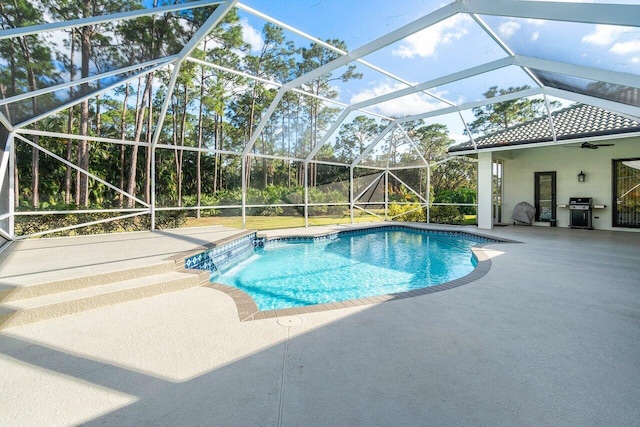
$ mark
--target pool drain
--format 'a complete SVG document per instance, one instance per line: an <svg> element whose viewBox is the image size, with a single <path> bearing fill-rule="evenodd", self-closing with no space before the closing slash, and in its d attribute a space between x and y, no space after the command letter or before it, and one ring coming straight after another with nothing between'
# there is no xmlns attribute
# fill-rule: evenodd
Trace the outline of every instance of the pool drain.
<svg viewBox="0 0 640 427"><path fill-rule="evenodd" d="M291 327L300 326L302 323L302 319L299 317L291 316L293 317L288 317L278 318L277 322L280 326L287 327Z"/></svg>

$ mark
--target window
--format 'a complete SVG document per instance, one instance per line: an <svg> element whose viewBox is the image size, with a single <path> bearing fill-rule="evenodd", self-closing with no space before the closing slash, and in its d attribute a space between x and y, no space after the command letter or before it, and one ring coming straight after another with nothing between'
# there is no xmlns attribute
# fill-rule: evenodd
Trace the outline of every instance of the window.
<svg viewBox="0 0 640 427"><path fill-rule="evenodd" d="M556 171L552 172L535 172L535 202L536 214L535 219L536 221L549 222L556 219Z"/></svg>
<svg viewBox="0 0 640 427"><path fill-rule="evenodd" d="M640 158L624 159L613 160L613 227L640 227Z"/></svg>
<svg viewBox="0 0 640 427"><path fill-rule="evenodd" d="M498 224L502 222L503 210L503 176L504 164L502 160L498 160L493 162L493 223Z"/></svg>

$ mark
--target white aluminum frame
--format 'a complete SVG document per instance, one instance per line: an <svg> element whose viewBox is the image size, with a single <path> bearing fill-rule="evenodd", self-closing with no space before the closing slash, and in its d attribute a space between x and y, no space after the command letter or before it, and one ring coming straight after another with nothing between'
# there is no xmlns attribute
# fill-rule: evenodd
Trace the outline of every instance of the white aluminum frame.
<svg viewBox="0 0 640 427"><path fill-rule="evenodd" d="M525 97L542 95L553 135L553 145L558 143L549 103L549 96L598 106L636 120L640 119L640 106L629 105L551 87L544 86L531 70L540 70L585 79L610 83L640 89L640 77L634 74L611 71L585 66L518 55L482 20L485 15L572 22L640 27L640 5L567 3L500 0L457 0L350 52L342 50L235 0L220 1L202 0L193 2L125 12L64 22L58 22L0 31L0 40L121 20L198 8L217 6L204 24L178 54L119 69L0 100L1 106L119 74L141 70L130 77L14 125L0 111L0 124L9 131L9 138L0 157L0 188L8 175L11 191L1 197L9 197L9 212L0 213L0 219L10 218L9 230L0 230L2 236L11 240L42 235L48 232L25 236L14 236L14 218L19 215L62 214L63 212L15 212L13 208L13 173L16 141L30 145L68 166L98 181L140 204L144 208L100 210L104 212L117 212L125 214L115 218L91 222L86 225L145 214L151 214L151 230L155 230L155 211L241 208L242 222L246 228L246 209L261 206L246 203L247 186L244 178L250 157L299 161L304 164L304 205L273 205L278 206L305 206L305 223L308 227L308 207L318 205L308 202L309 163L350 167L349 202L338 204L350 207L350 216L353 223L355 208L378 217L382 217L357 205L368 205L357 201L373 184L383 177L388 185L389 174L406 186L426 204L429 222L429 188L426 199L402 182L391 170L426 167L428 188L430 184L431 168L448 160L429 163L403 129L401 124L452 113L457 113L477 151L476 142L462 116L463 111L490 104ZM169 108L170 98L184 60L228 72L278 88L276 95L241 152L192 147L179 147L159 143L160 133ZM335 52L340 56L327 64L285 83L274 82L189 56L204 38L234 7ZM32 130L26 127L35 122L163 67L173 67L165 101L162 105L151 141L139 142ZM414 84L366 61L364 57L457 14L467 14L505 53L505 57L418 84ZM242 202L236 206L156 207L155 156L157 148L241 156ZM147 203L30 141L27 135L33 135L146 147L151 149L151 202ZM293 91L342 107L342 111L327 132L303 159L252 152L256 141L287 91ZM362 65L407 86L402 89L350 105L305 92L299 86L317 77L353 63ZM535 88L516 93L458 104L429 92L430 89L510 66L520 67L535 84ZM350 165L314 159L323 146L332 138L352 112L360 112L389 122ZM387 163L386 167L360 164L376 146L387 137L407 139L412 148L419 153L423 165L392 167ZM420 92L446 105L436 110L404 117L390 118L366 109L375 105ZM380 175L361 194L354 195L354 171L355 167L380 171ZM64 211L68 214L87 213L93 210ZM384 204L388 207L387 185ZM65 231L83 226L64 227Z"/></svg>

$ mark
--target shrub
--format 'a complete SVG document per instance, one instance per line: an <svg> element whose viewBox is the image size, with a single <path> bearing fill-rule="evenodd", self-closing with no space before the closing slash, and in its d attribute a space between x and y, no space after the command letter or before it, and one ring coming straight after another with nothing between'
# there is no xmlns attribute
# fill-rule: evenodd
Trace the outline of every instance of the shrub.
<svg viewBox="0 0 640 427"><path fill-rule="evenodd" d="M436 223L447 224L464 224L464 216L460 212L456 206L448 205L444 205L442 206L432 206L430 210L430 222Z"/></svg>
<svg viewBox="0 0 640 427"><path fill-rule="evenodd" d="M214 206L218 204L218 199L214 196L206 194L202 194L201 199L200 206ZM183 207L195 207L197 204L197 197L194 195L190 195L186 196L183 196ZM200 214L202 217L215 216L219 215L219 210L215 209L201 209ZM190 215L195 215L196 210L192 210Z"/></svg>
<svg viewBox="0 0 640 427"><path fill-rule="evenodd" d="M404 204L399 204L393 203L389 205L388 215L391 219L395 221L422 222L426 220L425 210L418 203Z"/></svg>
<svg viewBox="0 0 640 427"><path fill-rule="evenodd" d="M477 199L477 195L475 190L466 188L462 188L455 190L442 190L435 196L433 202L436 203L450 203L471 204L475 204ZM464 215L471 215L475 214L475 206L459 206L457 210Z"/></svg>
<svg viewBox="0 0 640 427"><path fill-rule="evenodd" d="M340 206L330 205L333 203L347 202L347 196L342 192L338 190L328 190L323 191L312 187L309 190L309 203L321 203L324 205L314 206L314 213L317 215L341 215L346 207L344 206Z"/></svg>
<svg viewBox="0 0 640 427"><path fill-rule="evenodd" d="M21 216L16 217L15 230L17 235L27 235L50 230L111 218L118 214L106 212L100 212L75 214L71 210L69 214ZM68 230L64 230L46 234L47 237L101 234L114 232L150 230L150 215L143 214L138 216L83 226ZM161 229L182 227L185 223L187 215L185 211L157 211L156 216L156 228Z"/></svg>

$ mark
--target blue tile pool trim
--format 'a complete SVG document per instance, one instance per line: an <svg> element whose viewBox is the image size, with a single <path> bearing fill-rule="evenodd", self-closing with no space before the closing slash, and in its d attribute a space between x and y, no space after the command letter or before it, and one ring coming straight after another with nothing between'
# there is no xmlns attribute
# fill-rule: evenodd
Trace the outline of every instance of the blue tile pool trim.
<svg viewBox="0 0 640 427"><path fill-rule="evenodd" d="M304 236L282 237L270 239L265 242L265 247L274 247L280 244L303 243L313 243L336 240L342 232L337 232L326 235L320 236Z"/></svg>
<svg viewBox="0 0 640 427"><path fill-rule="evenodd" d="M499 243L505 241L462 231L425 229L408 226L398 225L381 225L383 226L370 227L354 230L349 230L339 231L329 234L321 236L309 236L281 237L270 239L265 243L266 248L278 243L312 243L338 239L341 236L365 234L374 231L407 231L432 236L439 236L464 238L479 243Z"/></svg>
<svg viewBox="0 0 640 427"><path fill-rule="evenodd" d="M275 247L294 243L314 243L335 240L342 236L364 234L377 231L405 231L424 234L431 236L455 237L468 239L480 244L504 242L497 239L461 231L425 229L401 225L383 225L372 227L368 227L360 229L339 231L319 236L303 236L281 237L269 239L263 236L258 237L256 232L247 235L214 247L203 252L189 257L185 259L185 268L209 271L212 277L216 275L222 270L250 256L257 249L265 247Z"/></svg>
<svg viewBox="0 0 640 427"><path fill-rule="evenodd" d="M254 233L248 235L220 245L198 254L192 256L185 259L185 268L190 269L195 269L206 270L213 274L238 261L254 251L254 247L264 246L264 238L257 238L255 231Z"/></svg>

